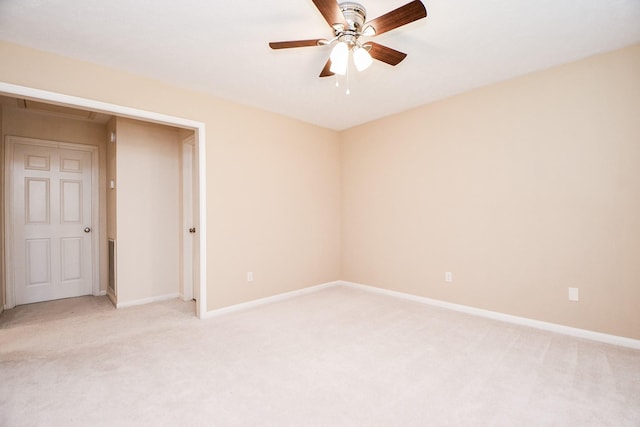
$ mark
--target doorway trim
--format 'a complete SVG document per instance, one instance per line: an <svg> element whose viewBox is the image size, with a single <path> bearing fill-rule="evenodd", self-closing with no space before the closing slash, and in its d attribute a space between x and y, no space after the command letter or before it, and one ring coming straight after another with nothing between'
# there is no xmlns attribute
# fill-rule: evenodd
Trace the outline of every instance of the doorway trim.
<svg viewBox="0 0 640 427"><path fill-rule="evenodd" d="M99 167L98 147L91 145L17 136L7 135L5 141L5 216L5 255L6 259L5 272L5 309L15 308L16 302L16 293L14 276L15 272L14 265L15 255L13 246L14 242L14 219L13 206L9 202L13 200L15 183L13 175L14 170L13 163L14 158L13 151L16 144L22 144L36 146L51 147L90 152L92 164L91 169L91 189L92 193L91 204L92 208L91 219L91 227L95 232L91 234L92 268L91 274L92 288L92 294L96 296L100 295L99 266L100 259L99 254L99 237L100 232L99 215L99 187L98 183Z"/></svg>
<svg viewBox="0 0 640 427"><path fill-rule="evenodd" d="M197 300L197 291L195 281L194 267L196 264L193 236L192 230L195 226L194 215L194 184L193 167L195 160L195 139L193 134L181 140L181 192L182 198L180 243L182 247L181 266L181 278L180 295L184 301Z"/></svg>
<svg viewBox="0 0 640 427"><path fill-rule="evenodd" d="M195 236L198 240L197 247L198 252L197 257L202 261L198 263L197 281L199 297L196 306L196 316L203 320L207 312L206 283L207 285L206 256L206 162L206 143L205 124L201 122L110 103L27 87L8 83L0 81L0 94L21 97L27 99L47 102L64 106L87 109L94 111L133 119L178 127L193 130L196 142L195 149L195 154L198 167L197 181L196 186L198 191L197 214L198 231Z"/></svg>

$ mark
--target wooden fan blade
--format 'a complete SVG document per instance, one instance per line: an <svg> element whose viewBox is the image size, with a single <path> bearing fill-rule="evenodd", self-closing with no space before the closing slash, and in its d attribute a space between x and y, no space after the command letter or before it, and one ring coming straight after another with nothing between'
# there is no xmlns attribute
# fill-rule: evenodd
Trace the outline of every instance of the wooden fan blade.
<svg viewBox="0 0 640 427"><path fill-rule="evenodd" d="M404 53L393 49L386 46L382 45L372 42L367 42L365 46L371 45L369 53L371 57L378 60L394 66L400 63L400 62L408 55Z"/></svg>
<svg viewBox="0 0 640 427"><path fill-rule="evenodd" d="M375 29L376 35L378 35L423 18L427 16L427 12L425 7L420 0L415 0L409 3L383 15L365 24L365 27L370 25Z"/></svg>
<svg viewBox="0 0 640 427"><path fill-rule="evenodd" d="M293 48L313 46L317 46L320 41L325 39L313 39L311 40L302 40L290 41L274 42L270 42L269 45L272 49L280 49Z"/></svg>
<svg viewBox="0 0 640 427"><path fill-rule="evenodd" d="M322 15L325 19L329 25L333 27L334 24L342 24L346 26L345 18L336 0L313 0L313 2Z"/></svg>
<svg viewBox="0 0 640 427"><path fill-rule="evenodd" d="M334 73L330 71L330 68L332 64L331 61L331 59L328 59L327 62L324 67L319 76L320 77L326 77L334 75Z"/></svg>

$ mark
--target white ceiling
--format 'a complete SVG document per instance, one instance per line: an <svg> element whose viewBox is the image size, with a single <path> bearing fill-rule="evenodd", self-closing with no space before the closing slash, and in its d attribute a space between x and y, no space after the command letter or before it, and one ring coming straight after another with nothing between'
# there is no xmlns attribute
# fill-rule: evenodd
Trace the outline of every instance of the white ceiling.
<svg viewBox="0 0 640 427"><path fill-rule="evenodd" d="M488 84L640 42L640 0L424 0L429 17L373 38L377 42L407 53L408 57L395 68L378 61L363 73L351 73L351 95L335 87L335 78L317 77L328 58L330 47L311 47L274 51L267 46L269 41L326 38L333 36L331 30L310 0L239 1L235 0L0 0L0 39L140 74L333 129L340 130ZM410 0L361 0L371 19L403 5Z"/></svg>

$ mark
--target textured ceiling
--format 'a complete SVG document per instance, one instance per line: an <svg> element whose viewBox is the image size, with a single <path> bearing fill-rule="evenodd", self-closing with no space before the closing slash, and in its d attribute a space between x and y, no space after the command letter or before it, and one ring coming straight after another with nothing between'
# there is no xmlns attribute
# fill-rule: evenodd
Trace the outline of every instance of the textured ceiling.
<svg viewBox="0 0 640 427"><path fill-rule="evenodd" d="M377 42L407 53L408 57L395 68L378 61L365 72L350 74L350 95L335 86L335 78L317 78L329 55L330 47L312 47L274 51L267 46L269 41L322 38L332 37L331 30L310 0L233 1L171 0L0 0L0 39L140 74L333 129L340 130L488 84L640 42L640 0L424 0L429 17L373 38ZM410 0L361 0L371 19L405 4Z"/></svg>

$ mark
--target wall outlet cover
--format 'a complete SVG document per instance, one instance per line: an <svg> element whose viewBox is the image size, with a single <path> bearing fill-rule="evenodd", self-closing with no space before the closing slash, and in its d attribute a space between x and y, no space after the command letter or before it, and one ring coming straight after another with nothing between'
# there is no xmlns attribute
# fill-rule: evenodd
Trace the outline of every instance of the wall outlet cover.
<svg viewBox="0 0 640 427"><path fill-rule="evenodd" d="M579 289L570 287L569 289L568 287L568 297L569 301L573 301L575 302L579 301Z"/></svg>

